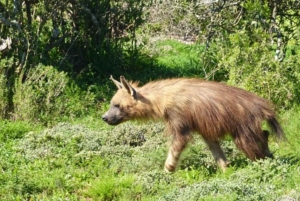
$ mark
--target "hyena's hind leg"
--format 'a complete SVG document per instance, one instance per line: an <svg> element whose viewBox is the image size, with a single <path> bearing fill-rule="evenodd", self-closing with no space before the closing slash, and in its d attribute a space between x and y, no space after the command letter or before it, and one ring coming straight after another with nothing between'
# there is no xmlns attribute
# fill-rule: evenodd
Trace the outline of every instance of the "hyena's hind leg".
<svg viewBox="0 0 300 201"><path fill-rule="evenodd" d="M273 158L274 158L274 157L269 148L268 143L269 131L265 130L263 130L264 143L263 141L262 146L262 148L266 156L266 157Z"/></svg>
<svg viewBox="0 0 300 201"><path fill-rule="evenodd" d="M240 133L236 133L233 135L234 139L234 141L239 150L243 151L250 160L264 159L264 158L268 157L272 158L273 156L269 149L268 142L268 140L269 132L265 130L257 130L256 132L249 130L244 130L244 131Z"/></svg>
<svg viewBox="0 0 300 201"><path fill-rule="evenodd" d="M204 139L209 148L212 153L213 156L216 162L223 172L225 172L227 165L231 162L227 161L227 160L225 155L220 145L219 141L214 141Z"/></svg>

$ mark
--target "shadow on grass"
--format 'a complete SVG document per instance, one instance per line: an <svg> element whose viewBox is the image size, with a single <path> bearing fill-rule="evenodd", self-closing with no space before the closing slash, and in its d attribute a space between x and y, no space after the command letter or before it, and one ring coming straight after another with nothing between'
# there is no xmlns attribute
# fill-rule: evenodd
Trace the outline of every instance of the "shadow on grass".
<svg viewBox="0 0 300 201"><path fill-rule="evenodd" d="M112 96L116 89L113 83L109 79L110 75L119 80L120 75L124 75L128 81L136 81L143 85L148 82L162 79L182 77L192 77L205 78L205 75L209 74L210 75L209 79L217 80L219 81L224 80L226 72L224 72L216 69L217 60L209 55L204 56L204 48L200 44L191 46L182 44L179 42L169 41L158 42L152 53L144 52L144 50L134 49L134 51L124 52L115 55L110 55L110 59L106 60L95 55L95 61L86 67L76 76L75 81L78 86L84 89L89 86L92 85L96 86L96 93L100 100L104 101L108 99Z"/></svg>
<svg viewBox="0 0 300 201"><path fill-rule="evenodd" d="M123 67L125 68L117 68L119 69L113 67L100 76L94 84L102 89L102 97L104 96L105 98L110 97L115 93L116 89L115 85L111 81L109 78L111 74L117 81L121 75L124 75L126 79L130 81L139 82L140 86L145 84L148 82L162 79L182 77L193 77L204 78L204 74L200 68L196 66L189 65L186 67L170 67L159 63L155 57L150 57L146 55L142 55L134 64L134 65L129 68ZM102 88L105 87L105 89Z"/></svg>
<svg viewBox="0 0 300 201"><path fill-rule="evenodd" d="M146 55L143 55L135 64L135 65L128 69L124 69L120 71L111 72L114 77L117 78L121 75L123 75L129 80L138 81L142 84L144 84L150 81L161 79L173 78L180 77L204 77L204 72L203 74L202 69L195 65L186 65L186 67L174 67L168 66L164 64L160 64L156 57L150 57ZM108 73L106 77L109 77Z"/></svg>
<svg viewBox="0 0 300 201"><path fill-rule="evenodd" d="M283 156L279 156L278 159L282 161L283 162L284 162L290 165L299 165L300 167L300 157L295 155L285 155Z"/></svg>

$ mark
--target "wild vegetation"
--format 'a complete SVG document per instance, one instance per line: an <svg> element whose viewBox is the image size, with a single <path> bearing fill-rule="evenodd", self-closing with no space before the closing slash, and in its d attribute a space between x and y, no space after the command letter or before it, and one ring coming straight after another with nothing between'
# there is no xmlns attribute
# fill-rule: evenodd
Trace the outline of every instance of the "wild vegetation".
<svg viewBox="0 0 300 201"><path fill-rule="evenodd" d="M280 116L290 142L278 144L276 140L271 140L271 150L275 152L275 159L262 160L255 162L250 161L236 149L234 143L228 139L222 145L231 164L224 174L218 169L210 152L200 138L196 137L183 154L177 170L174 174L167 174L162 170L167 150L167 139L162 135L164 127L159 123L142 124L128 123L109 129L99 120L93 119L93 122L79 124L61 123L47 129L20 122L1 122L1 155L0 196L1 200L117 200L288 200L300 200L299 172L300 162L298 155L299 151L298 133L299 129L299 111L291 111Z"/></svg>
<svg viewBox="0 0 300 201"><path fill-rule="evenodd" d="M279 1L273 0L169 1L139 1L135 0L115 1L110 0L64 1L0 0L0 181L0 200L300 200L300 165L299 154L300 78L299 17L300 3L296 0ZM226 173L222 173L217 167L210 153L200 137L196 137L183 154L177 170L173 175L162 172L169 139L163 135L164 126L159 123L132 122L112 128L101 122L101 116L108 107L108 102L116 89L108 78L112 74L116 77L122 74L129 79L138 80L142 83L160 78L177 77L197 77L224 82L252 91L274 102L281 123L289 142L280 143L270 138L270 148L274 153L275 159L260 160L255 162L248 161L235 147L230 138L226 138L222 145L231 164Z"/></svg>

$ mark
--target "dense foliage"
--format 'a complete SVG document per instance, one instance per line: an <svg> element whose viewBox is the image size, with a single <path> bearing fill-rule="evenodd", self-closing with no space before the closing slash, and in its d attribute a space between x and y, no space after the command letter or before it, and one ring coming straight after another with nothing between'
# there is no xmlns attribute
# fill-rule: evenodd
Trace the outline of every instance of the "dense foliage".
<svg viewBox="0 0 300 201"><path fill-rule="evenodd" d="M50 109L60 104L58 97L63 95L67 96L64 101L73 97L65 90L74 90L74 84L78 85L82 90L88 90L90 85L99 83L96 79L102 78L118 71L124 71L129 68L137 51L135 36L135 30L142 22L142 11L145 5L143 1L136 1L130 0L121 2L108 0L94 1L66 1L62 2L56 1L9 1L0 0L0 5L1 57L0 66L1 104L0 113L2 117L14 119L27 119L32 120L31 116L26 117L18 112L26 113L25 108L29 109L38 121L46 115L55 116L60 114L56 112L52 113ZM38 111L33 108L28 103L37 103ZM61 110L74 110L67 105ZM28 96L20 95L29 92ZM71 112L64 115L73 115ZM72 78L69 82L67 77Z"/></svg>
<svg viewBox="0 0 300 201"><path fill-rule="evenodd" d="M299 59L300 33L300 15L298 11L300 8L300 2L292 0L287 1L269 0L271 1L247 0L191 1L178 1L174 2L165 0L158 4L152 6L149 20L144 26L145 36L161 34L186 43L193 41L197 41L200 45L205 46L204 51L199 52L199 65L202 69L202 74L196 74L212 80L229 81L229 84L235 85L257 93L275 102L278 108L289 108L299 103L300 99L299 85L300 75Z"/></svg>
<svg viewBox="0 0 300 201"><path fill-rule="evenodd" d="M97 103L106 99L104 91L108 91L104 84L110 74L126 74L130 77L144 82L151 79L179 76L192 76L229 82L257 93L273 101L280 108L290 108L299 102L300 93L298 87L300 78L299 51L299 14L300 2L293 0L283 1L273 0L266 1L249 0L188 1L184 0L175 2L167 0L157 2L137 0L116 1L110 0L91 1L66 1L62 3L55 1L17 1L0 0L0 54L1 58L0 65L0 113L2 118L15 119L25 119L47 123L57 116L85 116L84 109L61 103L68 100L73 103L79 102L83 105L96 107ZM178 50L186 53L186 70L173 70L184 63L175 63L170 69L170 62L166 63L159 60L162 55L157 49L157 41L168 38L185 43L198 43L197 48L193 48L192 53L198 57L190 57L188 50ZM74 99L69 95L74 93L87 98L80 99L76 94ZM32 107L31 102L36 104L36 110ZM25 97L23 91L30 94Z"/></svg>

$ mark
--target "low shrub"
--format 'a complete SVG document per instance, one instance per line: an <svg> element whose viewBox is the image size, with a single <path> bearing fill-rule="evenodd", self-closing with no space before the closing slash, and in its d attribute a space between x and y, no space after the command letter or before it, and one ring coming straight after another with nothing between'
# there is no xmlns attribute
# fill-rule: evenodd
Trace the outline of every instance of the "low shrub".
<svg viewBox="0 0 300 201"><path fill-rule="evenodd" d="M227 177L211 178L207 180L200 182L181 188L176 188L171 192L159 198L158 200L186 200L190 201L195 200L261 200L284 200L284 197L288 197L293 200L298 200L300 194L295 192L294 190L287 192L282 189L282 180L285 180L287 172L294 172L295 168L290 166L284 159L277 158L279 159L273 160L269 159L251 163L249 163L248 167L242 170L233 173Z"/></svg>
<svg viewBox="0 0 300 201"><path fill-rule="evenodd" d="M32 127L32 126L30 123L26 122L22 122L0 121L0 142L6 142L12 140L20 139L24 137L24 135L30 131L31 131Z"/></svg>
<svg viewBox="0 0 300 201"><path fill-rule="evenodd" d="M95 96L89 89L85 92L82 90L69 79L66 73L60 72L53 67L40 64L34 68L31 68L28 73L25 80L19 81L15 84L15 92L13 98L14 110L12 116L13 120L24 120L34 122L40 122L51 125L54 122L66 120L71 120L87 114L90 109L90 106L95 106Z"/></svg>

